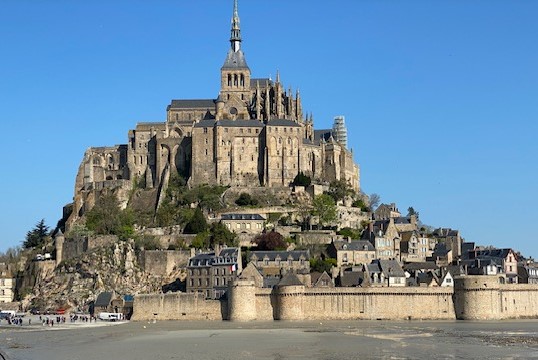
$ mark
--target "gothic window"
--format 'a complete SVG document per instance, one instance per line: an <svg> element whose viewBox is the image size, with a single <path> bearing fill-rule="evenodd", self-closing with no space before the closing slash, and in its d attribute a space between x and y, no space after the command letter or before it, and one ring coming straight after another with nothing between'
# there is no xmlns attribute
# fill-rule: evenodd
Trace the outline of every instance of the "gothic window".
<svg viewBox="0 0 538 360"><path fill-rule="evenodd" d="M238 78L237 74L234 74L234 86L238 87L236 86L238 86Z"/></svg>
<svg viewBox="0 0 538 360"><path fill-rule="evenodd" d="M204 134L207 134L208 132L208 128L205 127L204 130Z"/></svg>
<svg viewBox="0 0 538 360"><path fill-rule="evenodd" d="M232 86L232 79L231 74L228 74L228 86Z"/></svg>
<svg viewBox="0 0 538 360"><path fill-rule="evenodd" d="M244 86L245 82L244 76L245 75L241 74L240 79L241 84L239 85Z"/></svg>
<svg viewBox="0 0 538 360"><path fill-rule="evenodd" d="M257 129L255 131L257 135L259 133L259 129Z"/></svg>

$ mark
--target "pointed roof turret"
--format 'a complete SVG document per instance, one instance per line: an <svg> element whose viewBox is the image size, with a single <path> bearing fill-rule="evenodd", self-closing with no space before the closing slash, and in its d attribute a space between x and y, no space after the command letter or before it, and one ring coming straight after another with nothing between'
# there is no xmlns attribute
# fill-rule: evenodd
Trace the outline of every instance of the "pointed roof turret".
<svg viewBox="0 0 538 360"><path fill-rule="evenodd" d="M248 67L244 54L241 49L241 43L240 22L238 12L238 1L234 0L233 15L231 21L231 34L230 38L231 48L228 52L225 62L222 69L236 69L240 68L244 69L248 69Z"/></svg>
<svg viewBox="0 0 538 360"><path fill-rule="evenodd" d="M238 0L234 0L233 14L231 24L232 22L231 33L230 41L231 43L231 47L234 52L236 52L240 50L241 37L240 30L240 21L238 13Z"/></svg>

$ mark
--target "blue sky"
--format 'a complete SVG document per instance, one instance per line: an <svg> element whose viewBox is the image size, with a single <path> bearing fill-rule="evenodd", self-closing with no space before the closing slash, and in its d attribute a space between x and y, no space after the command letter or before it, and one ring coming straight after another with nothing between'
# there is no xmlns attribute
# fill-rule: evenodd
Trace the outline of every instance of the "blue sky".
<svg viewBox="0 0 538 360"><path fill-rule="evenodd" d="M426 224L460 229L466 240L482 244L516 248L528 256L538 256L538 244L533 225L537 216L538 190L537 182L538 48L536 44L538 3L533 1L435 1L393 0L279 1L239 0L243 46L253 77L275 76L278 68L285 87L300 88L304 109L314 114L316 128L329 128L335 115L345 115L355 159L361 164L361 186L366 193L379 193L383 202L396 202L402 212L412 205ZM127 143L127 131L142 121L165 121L165 110L171 99L216 98L219 87L219 71L228 50L232 0L162 1L35 1L5 0L0 11L0 119L4 135L0 145L4 168L0 177L0 223L3 229L0 251L21 243L25 235L42 217L52 227L62 215L62 206L72 200L77 169L87 147Z"/></svg>

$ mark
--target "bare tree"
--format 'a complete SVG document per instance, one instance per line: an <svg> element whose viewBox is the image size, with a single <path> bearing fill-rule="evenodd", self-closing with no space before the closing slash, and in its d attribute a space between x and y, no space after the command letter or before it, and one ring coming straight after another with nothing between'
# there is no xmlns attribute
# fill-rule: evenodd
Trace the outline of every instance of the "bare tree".
<svg viewBox="0 0 538 360"><path fill-rule="evenodd" d="M380 202L381 198L377 193L373 193L369 195L369 204L371 211L374 211L378 206Z"/></svg>

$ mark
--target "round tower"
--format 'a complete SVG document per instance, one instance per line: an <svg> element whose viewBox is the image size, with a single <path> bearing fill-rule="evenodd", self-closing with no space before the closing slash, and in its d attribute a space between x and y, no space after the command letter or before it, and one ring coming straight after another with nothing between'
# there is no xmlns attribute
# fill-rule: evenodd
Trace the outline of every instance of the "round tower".
<svg viewBox="0 0 538 360"><path fill-rule="evenodd" d="M256 300L255 296L256 290L254 280L239 279L235 279L228 289L228 320L233 321L249 321L256 320Z"/></svg>
<svg viewBox="0 0 538 360"><path fill-rule="evenodd" d="M454 279L454 306L457 319L466 320L489 320L501 318L501 304L500 283L499 276L471 275L460 277Z"/></svg>
<svg viewBox="0 0 538 360"><path fill-rule="evenodd" d="M280 285L277 287L278 305L276 316L276 320L304 320L304 303L305 285Z"/></svg>

